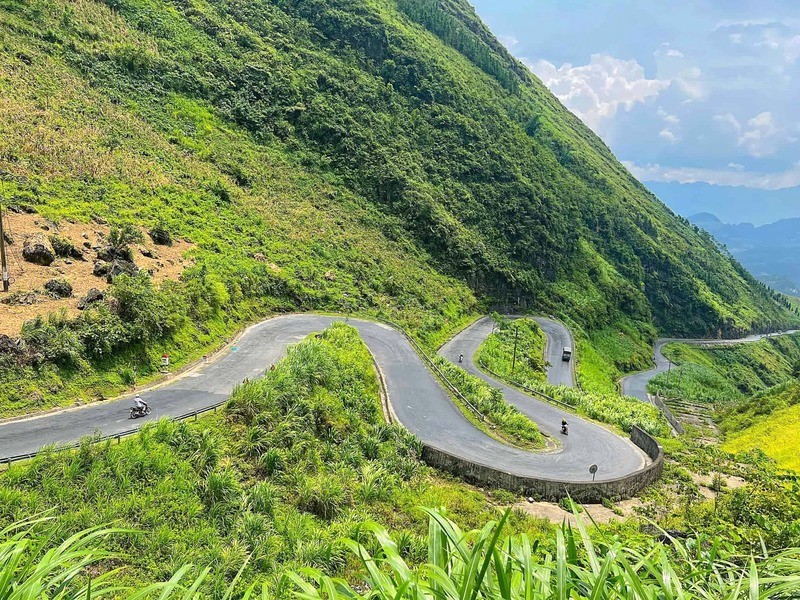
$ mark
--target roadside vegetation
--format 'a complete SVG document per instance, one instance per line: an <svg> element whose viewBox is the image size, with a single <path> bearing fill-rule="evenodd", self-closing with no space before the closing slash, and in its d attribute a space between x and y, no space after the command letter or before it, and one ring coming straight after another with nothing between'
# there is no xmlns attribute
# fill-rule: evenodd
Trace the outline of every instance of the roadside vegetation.
<svg viewBox="0 0 800 600"><path fill-rule="evenodd" d="M548 600L562 598L588 599L593 598L644 600L653 598L678 599L737 598L749 594L750 598L788 598L800 592L800 550L794 548L772 555L749 559L732 553L729 548L716 547L713 553L696 551L709 542L703 535L682 540L669 539L664 545L652 542L634 550L612 536L593 541L582 524L576 529L562 528L556 532L554 552L543 558L536 557L538 545L525 535L507 537L503 535L508 513L478 530L465 532L437 511L429 511L428 562L415 567L405 562L396 542L386 530L379 526L370 527L374 542L366 546L356 540L348 540L347 547L361 562L361 580L356 588L315 571L306 574L305 578L294 575L295 588L304 598L367 599L375 596L408 600L428 597L471 598L486 600ZM378 563L387 565L386 569L375 568Z"/></svg>
<svg viewBox="0 0 800 600"><path fill-rule="evenodd" d="M800 334L767 338L755 343L703 347L678 343L668 344L664 349L664 354L675 364L669 373L660 374L650 382L650 390L667 397L712 404L716 403L723 407L729 403L736 403L766 391L775 386L783 384L800 375Z"/></svg>
<svg viewBox="0 0 800 600"><path fill-rule="evenodd" d="M477 355L478 363L512 384L519 385L559 401L572 407L578 414L616 426L629 433L633 424L656 436L666 436L671 432L669 425L657 408L632 398L621 397L614 393L597 393L564 386L554 386L547 383L543 353L544 349L544 334L533 319L508 319L501 316L496 318L498 330L489 336L479 349ZM517 360L514 364L515 328L517 332Z"/></svg>
<svg viewBox="0 0 800 600"><path fill-rule="evenodd" d="M339 323L293 347L286 358L264 378L236 388L224 412L189 424L160 421L120 444L86 442L76 452L52 452L0 473L0 528L46 513L50 521L32 527L37 536L47 530L47 545L55 544L82 530L110 523L121 530L103 543L104 550L123 556L126 567L114 580L138 585L168 579L186 564L202 565L189 571L193 578L207 565L214 569L203 585L204 594L219 596L244 565L243 583L265 582L275 591L279 572L310 565L338 575L351 574L357 563L336 541L359 534L365 521L377 520L404 537L403 551L416 562L424 558L426 524L417 511L418 506L447 506L452 516L476 528L495 515L491 496L438 475L419 461L419 443L400 427L384 423L372 359L354 329ZM540 539L548 527L521 514L514 517L514 526ZM497 492L505 503L513 494ZM102 570L119 563L111 561Z"/></svg>
<svg viewBox="0 0 800 600"><path fill-rule="evenodd" d="M481 379L472 375L439 355L433 358L437 366L469 402L471 406L466 405L458 396L454 396L454 401L468 419L477 427L492 437L518 447L532 450L541 449L546 446L546 440L536 424L514 406L508 403L499 389L493 387ZM485 419L476 414L475 408Z"/></svg>

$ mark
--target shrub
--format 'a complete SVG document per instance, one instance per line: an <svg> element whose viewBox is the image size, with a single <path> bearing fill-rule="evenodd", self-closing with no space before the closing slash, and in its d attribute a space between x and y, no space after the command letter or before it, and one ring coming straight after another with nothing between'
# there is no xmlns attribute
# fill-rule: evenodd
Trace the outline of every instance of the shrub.
<svg viewBox="0 0 800 600"><path fill-rule="evenodd" d="M49 237L50 242L56 255L62 258L67 258L74 255L75 251L73 243L68 239L52 233Z"/></svg>
<svg viewBox="0 0 800 600"><path fill-rule="evenodd" d="M78 333L70 328L70 323L66 316L66 312L62 310L58 313L51 313L46 319L40 315L34 319L23 323L22 338L29 353L33 356L34 362L40 363L46 361L62 365L75 365L79 363L84 349Z"/></svg>
<svg viewBox="0 0 800 600"><path fill-rule="evenodd" d="M155 226L150 229L149 234L150 237L155 244L168 246L172 246L173 242L172 236L163 221L159 221Z"/></svg>

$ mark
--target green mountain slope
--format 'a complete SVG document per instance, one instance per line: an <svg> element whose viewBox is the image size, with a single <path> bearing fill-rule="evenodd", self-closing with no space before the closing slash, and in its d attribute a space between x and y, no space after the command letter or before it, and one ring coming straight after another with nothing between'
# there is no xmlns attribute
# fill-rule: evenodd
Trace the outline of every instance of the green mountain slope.
<svg viewBox="0 0 800 600"><path fill-rule="evenodd" d="M569 315L589 331L605 329L621 320L642 339L661 332L679 335L724 335L765 328L792 319L780 301L704 237L662 205L620 165L605 145L502 48L467 3L457 0L7 0L0 5L1 166L6 201L32 205L47 218L87 221L94 215L150 227L158 222L196 243L194 278L217 278L228 291L219 319L237 320L272 309L386 310L434 342L448 326L476 310L474 294L496 304L517 303Z"/></svg>

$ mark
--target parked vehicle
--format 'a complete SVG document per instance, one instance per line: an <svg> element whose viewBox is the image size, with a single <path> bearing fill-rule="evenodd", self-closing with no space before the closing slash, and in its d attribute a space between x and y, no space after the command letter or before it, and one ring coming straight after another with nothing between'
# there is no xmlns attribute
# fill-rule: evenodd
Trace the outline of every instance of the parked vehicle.
<svg viewBox="0 0 800 600"><path fill-rule="evenodd" d="M562 361L567 362L571 361L572 353L572 348L570 347L564 347L563 350L562 357Z"/></svg>

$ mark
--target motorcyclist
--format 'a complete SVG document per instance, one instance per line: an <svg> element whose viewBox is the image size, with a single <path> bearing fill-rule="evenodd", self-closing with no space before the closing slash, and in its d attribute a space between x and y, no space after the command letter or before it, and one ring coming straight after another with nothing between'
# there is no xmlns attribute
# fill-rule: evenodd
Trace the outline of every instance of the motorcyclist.
<svg viewBox="0 0 800 600"><path fill-rule="evenodd" d="M458 362L461 363L463 362L463 353L459 355L459 357Z"/></svg>
<svg viewBox="0 0 800 600"><path fill-rule="evenodd" d="M139 394L137 394L134 400L134 408L139 412L144 413L147 408L148 408L148 404L143 400Z"/></svg>
<svg viewBox="0 0 800 600"><path fill-rule="evenodd" d="M568 429L568 424L565 418L562 418L561 427L561 429L562 433L566 433Z"/></svg>

